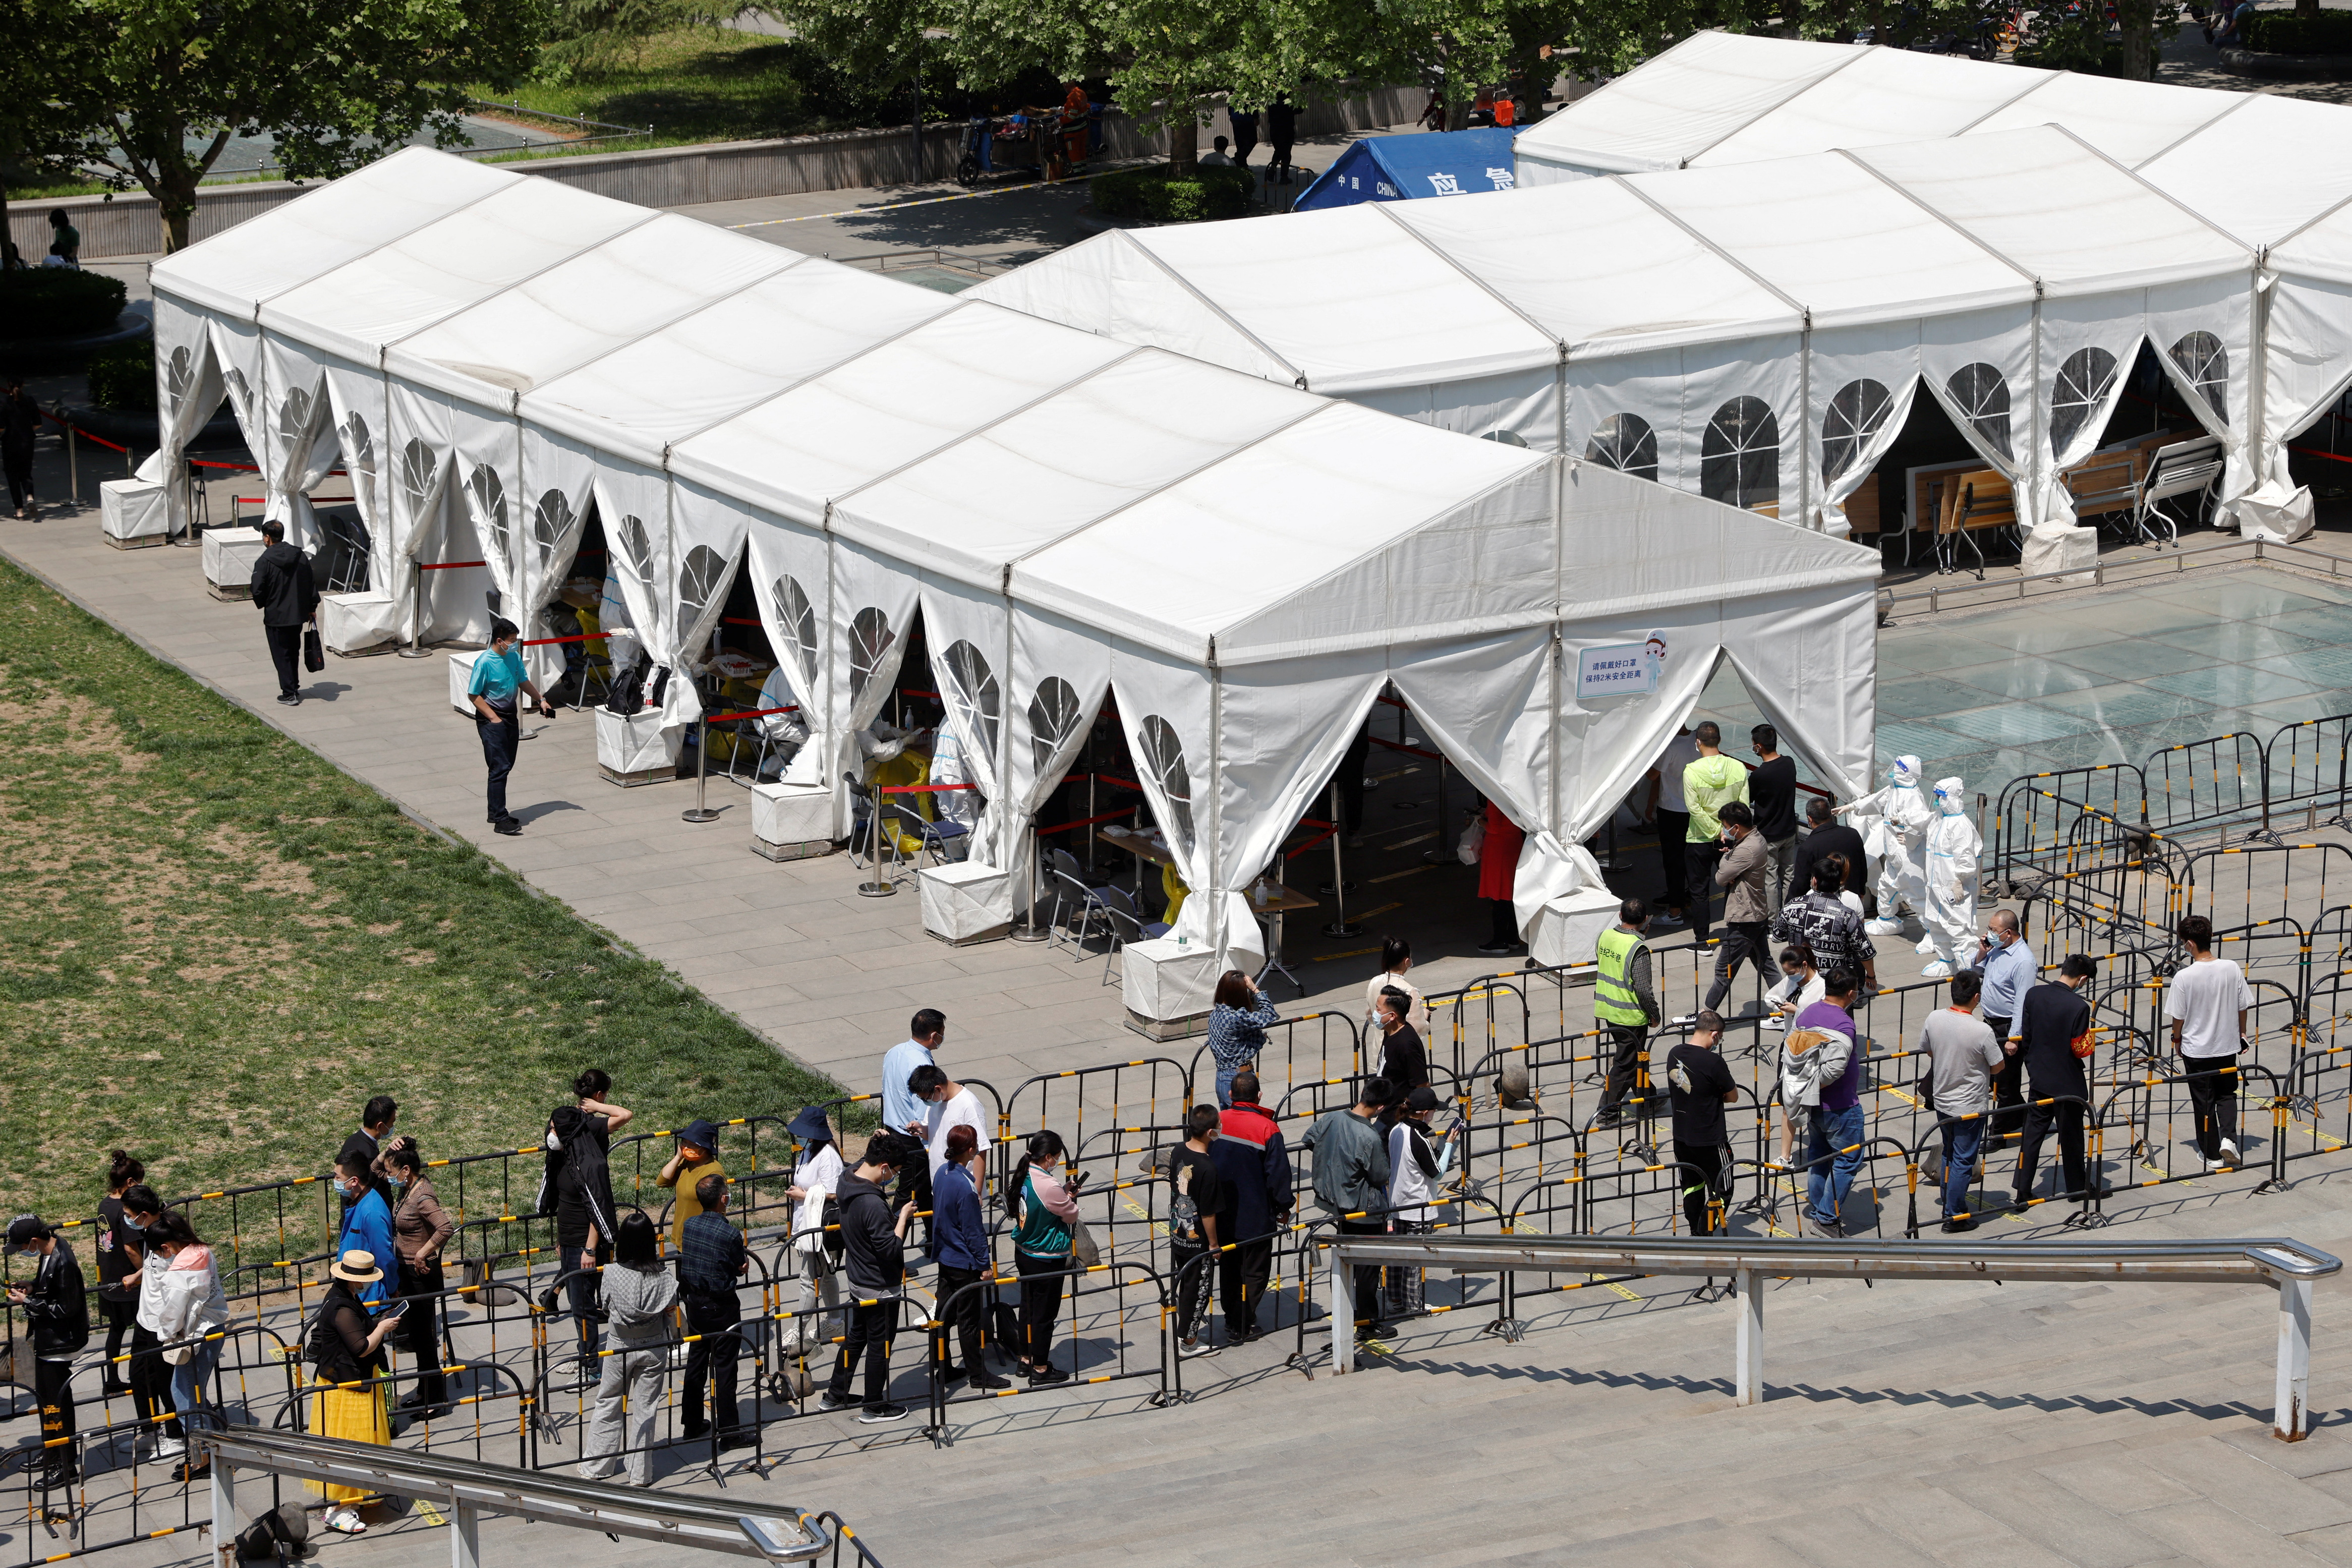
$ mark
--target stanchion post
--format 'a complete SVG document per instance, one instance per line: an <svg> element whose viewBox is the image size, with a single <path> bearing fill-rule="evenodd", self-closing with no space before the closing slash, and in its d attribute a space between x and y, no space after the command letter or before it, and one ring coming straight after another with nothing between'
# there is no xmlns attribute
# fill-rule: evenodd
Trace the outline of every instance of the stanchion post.
<svg viewBox="0 0 2352 1568"><path fill-rule="evenodd" d="M421 646L421 630L426 604L428 585L431 580L427 568L421 563L417 566L411 616L411 639L408 646L398 650L398 656L406 659L428 658L429 653Z"/></svg>
<svg viewBox="0 0 2352 1568"><path fill-rule="evenodd" d="M873 786L872 809L869 816L870 832L870 853L869 880L857 884L856 890L861 896L877 897L895 895L895 884L882 873L882 788L878 781Z"/></svg>
<svg viewBox="0 0 2352 1568"><path fill-rule="evenodd" d="M1358 936L1363 931L1360 923L1350 923L1346 917L1344 868L1341 841L1344 832L1341 807L1341 793L1339 780L1335 778L1331 789L1331 840L1334 862L1334 881L1332 888L1336 903L1337 918L1321 928L1326 936L1339 937Z"/></svg>
<svg viewBox="0 0 2352 1568"><path fill-rule="evenodd" d="M69 490L72 499L78 507L80 503L78 476L78 456L75 427L68 423L66 430L66 445L68 460Z"/></svg>
<svg viewBox="0 0 2352 1568"><path fill-rule="evenodd" d="M708 808L706 796L709 756L709 721L706 714L698 722L697 806L681 813L684 822L702 824L717 821L722 813Z"/></svg>
<svg viewBox="0 0 2352 1568"><path fill-rule="evenodd" d="M1436 812L1435 817L1438 842L1437 847L1423 852L1423 859L1426 863L1442 863L1454 853L1446 842L1448 829L1446 797L1447 759L1440 753L1435 794Z"/></svg>

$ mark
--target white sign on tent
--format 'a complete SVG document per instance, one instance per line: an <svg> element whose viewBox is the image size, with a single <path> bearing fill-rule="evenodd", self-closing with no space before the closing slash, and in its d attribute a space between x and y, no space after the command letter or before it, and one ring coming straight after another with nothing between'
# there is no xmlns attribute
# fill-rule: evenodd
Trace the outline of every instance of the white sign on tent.
<svg viewBox="0 0 2352 1568"><path fill-rule="evenodd" d="M1666 642L1662 632L1652 632L1643 643L1587 647L1579 651L1576 695L1579 699L1654 693L1658 688L1666 656Z"/></svg>

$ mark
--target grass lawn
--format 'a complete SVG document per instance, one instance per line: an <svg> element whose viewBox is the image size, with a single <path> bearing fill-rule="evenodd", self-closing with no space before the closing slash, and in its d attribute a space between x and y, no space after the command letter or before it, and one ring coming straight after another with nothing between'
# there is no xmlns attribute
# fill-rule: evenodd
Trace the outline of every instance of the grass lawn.
<svg viewBox="0 0 2352 1568"><path fill-rule="evenodd" d="M568 82L531 81L509 93L475 89L481 99L519 103L523 109L654 130L650 141L599 143L597 152L629 146L772 137L905 121L906 103L878 104L865 92L834 82L835 73L804 47L784 39L720 28L697 28L652 37L640 48L619 45L595 70L578 68Z"/></svg>
<svg viewBox="0 0 2352 1568"><path fill-rule="evenodd" d="M3 563L0 570L0 1208L59 1219L93 1214L110 1146L131 1149L166 1197L324 1171L367 1096L386 1092L401 1102L399 1124L432 1159L533 1145L576 1071L603 1066L641 1132L752 1113L784 1113L837 1093L650 962L635 957L478 852L412 824L386 800ZM304 1188L294 1242L316 1241L318 1189ZM536 1158L515 1161L513 1203L530 1204L539 1177ZM218 1207L197 1206L198 1228L226 1228ZM765 1164L785 1158L784 1140L762 1134ZM615 1188L633 1166L615 1147Z"/></svg>

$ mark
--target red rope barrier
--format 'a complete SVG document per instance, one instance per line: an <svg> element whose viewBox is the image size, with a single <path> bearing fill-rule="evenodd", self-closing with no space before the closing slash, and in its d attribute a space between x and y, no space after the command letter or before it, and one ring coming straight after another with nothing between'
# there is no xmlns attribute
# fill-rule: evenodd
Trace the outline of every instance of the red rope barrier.
<svg viewBox="0 0 2352 1568"><path fill-rule="evenodd" d="M1371 737L1372 743L1391 750L1436 760L1444 760L1440 754L1431 750L1405 745L1376 737Z"/></svg>
<svg viewBox="0 0 2352 1568"><path fill-rule="evenodd" d="M472 561L444 563L419 563L417 570L423 571L441 570L456 570L475 567L483 567L487 565L486 560L474 560Z"/></svg>
<svg viewBox="0 0 2352 1568"><path fill-rule="evenodd" d="M2303 455L2342 463L2352 463L2352 456L2325 452L2311 448L2291 444L2287 446L2288 451Z"/></svg>
<svg viewBox="0 0 2352 1568"><path fill-rule="evenodd" d="M1130 807L1119 810L1063 823L1055 826L1033 830L1037 836L1046 836L1096 824L1122 819L1130 815L1136 808Z"/></svg>
<svg viewBox="0 0 2352 1568"><path fill-rule="evenodd" d="M705 722L714 724L801 711L796 705L759 710L749 710L707 716Z"/></svg>

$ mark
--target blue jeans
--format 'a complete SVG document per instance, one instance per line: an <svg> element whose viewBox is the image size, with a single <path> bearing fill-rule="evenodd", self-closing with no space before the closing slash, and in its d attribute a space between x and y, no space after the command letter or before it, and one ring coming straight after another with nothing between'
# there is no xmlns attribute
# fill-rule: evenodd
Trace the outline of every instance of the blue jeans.
<svg viewBox="0 0 2352 1568"><path fill-rule="evenodd" d="M201 1413L201 1403L205 1387L219 1357L223 1341L208 1340L195 1346L188 1362L172 1368L171 1394L173 1406L184 1427L210 1424Z"/></svg>
<svg viewBox="0 0 2352 1568"><path fill-rule="evenodd" d="M1808 1212L1820 1223L1835 1222L1863 1162L1864 1113L1859 1103L1839 1113L1820 1109L1813 1115L1809 1149Z"/></svg>
<svg viewBox="0 0 2352 1568"><path fill-rule="evenodd" d="M496 724L480 718L477 709L476 721L488 770L487 791L488 821L495 825L509 817L507 802L507 783L516 759L520 740L519 710L504 709Z"/></svg>
<svg viewBox="0 0 2352 1568"><path fill-rule="evenodd" d="M1217 1065L1215 1081L1216 1103L1220 1109L1230 1108L1232 1104L1231 1089L1234 1077L1251 1064L1246 1062L1234 1066Z"/></svg>
<svg viewBox="0 0 2352 1568"><path fill-rule="evenodd" d="M1942 1212L1947 1220L1963 1212L1971 1177L1985 1134L1988 1120L1982 1115L1970 1120L1947 1124L1942 1129L1945 1161L1945 1175Z"/></svg>

